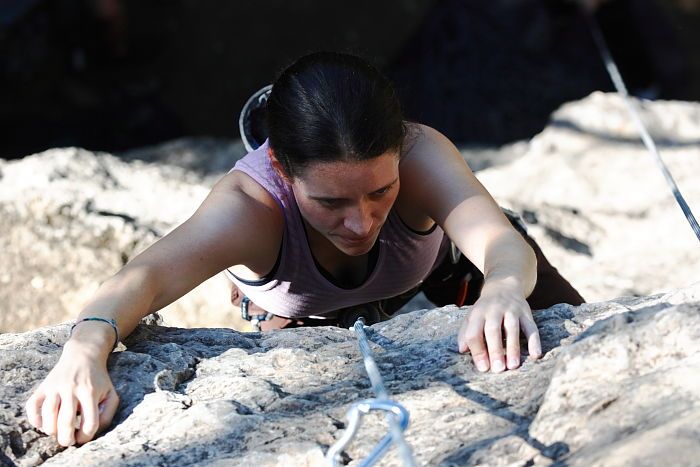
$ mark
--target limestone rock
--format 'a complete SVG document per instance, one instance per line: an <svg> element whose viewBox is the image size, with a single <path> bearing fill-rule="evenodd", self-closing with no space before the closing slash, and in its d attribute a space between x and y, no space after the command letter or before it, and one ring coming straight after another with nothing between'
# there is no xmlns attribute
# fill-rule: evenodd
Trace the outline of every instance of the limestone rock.
<svg viewBox="0 0 700 467"><path fill-rule="evenodd" d="M559 305L536 313L545 357L503 374L478 374L469 357L456 353L456 331L468 308L423 309L371 327L370 338L389 391L412 413L407 438L420 465L694 465L699 455L700 287L698 245L651 160L635 137L621 101L612 95L595 94L555 112L548 128L529 143L508 146L499 151L464 149L462 153L500 203L521 212L549 259L592 302L578 307ZM223 170L228 153L235 162L235 144L180 141L118 157L71 148L53 150L12 162L0 162L0 333L0 385L0 465L141 465L164 464L260 465L318 465L345 427L345 413L354 402L372 395L353 332L336 328L289 329L263 334L242 334L227 328L238 326L223 277L216 276L163 311L166 324L184 327L219 326L227 329L191 329L142 325L125 341L126 348L112 354L107 366L122 400L111 430L84 446L65 449L30 427L23 412L24 402L57 361L72 319L101 282L116 272L125 262L192 214ZM646 102L644 114L665 158L692 208L698 213L700 193L695 174L700 173L700 105L691 103ZM346 449L346 461L356 466L386 431L382 416L368 417L358 438ZM398 465L392 449L382 465ZM52 324L20 335L6 332ZM212 160L202 165L198 154L213 153Z"/></svg>
<svg viewBox="0 0 700 467"><path fill-rule="evenodd" d="M113 155L74 148L56 149L26 157L20 161L0 161L0 262L4 265L0 275L0 332L19 331L73 319L102 282L117 272L127 261L188 218L204 199L211 187L222 174L191 163L192 155L201 145L193 144L189 152L181 148L181 143L165 144L170 162L175 160L186 168L172 164L144 162L136 151L127 155L128 164ZM239 326L229 301L228 280L222 275L210 279L179 301L162 310L169 323L182 326L206 325ZM217 164L228 154L233 164L240 155L224 146L212 154ZM204 176L211 186L201 182ZM151 154L160 155L156 149Z"/></svg>
<svg viewBox="0 0 700 467"><path fill-rule="evenodd" d="M647 465L695 465L700 452L698 419L700 406L700 283L671 293L643 298L631 297L579 306L559 305L535 313L542 339L544 357L536 361L524 359L520 369L499 374L477 372L468 356L456 353L456 331L468 308L449 307L411 312L370 327L367 333L390 394L410 411L411 423L406 435L419 465ZM69 326L59 325L19 334L0 334L0 454L5 463L25 466L44 465L322 465L324 452L343 433L346 412L354 402L373 396L352 330L329 327L305 328L246 334L227 329L184 329L142 325L125 341L126 349L112 354L107 365L122 402L110 430L86 445L62 449L51 439L32 429L22 414L24 401L55 363ZM387 431L382 416L369 417L345 453L350 465L357 465ZM380 465L399 465L394 447Z"/></svg>
<svg viewBox="0 0 700 467"><path fill-rule="evenodd" d="M514 162L480 171L477 176L499 203L524 215L530 233L538 242L549 259L588 301L598 301L624 295L649 295L687 286L700 278L700 250L698 241L677 204L660 171L642 143L623 101L614 94L595 93L582 100L567 104L554 113L546 129L530 141L528 150ZM697 182L700 166L700 104L687 102L642 102L642 116L664 160L696 217L700 219L700 186Z"/></svg>

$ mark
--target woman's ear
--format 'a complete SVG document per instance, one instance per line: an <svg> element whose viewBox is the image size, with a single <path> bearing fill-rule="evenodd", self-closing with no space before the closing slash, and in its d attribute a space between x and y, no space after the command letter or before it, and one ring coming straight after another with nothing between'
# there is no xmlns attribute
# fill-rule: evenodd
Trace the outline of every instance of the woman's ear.
<svg viewBox="0 0 700 467"><path fill-rule="evenodd" d="M274 154L272 148L268 146L267 153L273 168L277 173L286 183L291 184L292 182L291 178L287 175L284 169L279 161Z"/></svg>

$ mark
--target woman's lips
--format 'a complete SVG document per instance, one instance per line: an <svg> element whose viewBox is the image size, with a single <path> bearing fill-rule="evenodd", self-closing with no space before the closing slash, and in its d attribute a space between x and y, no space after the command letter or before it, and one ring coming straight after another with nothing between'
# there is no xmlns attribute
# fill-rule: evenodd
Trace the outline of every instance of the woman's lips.
<svg viewBox="0 0 700 467"><path fill-rule="evenodd" d="M358 244L365 243L370 240L371 237L367 237L357 238L353 238L341 237L345 242L353 244Z"/></svg>
<svg viewBox="0 0 700 467"><path fill-rule="evenodd" d="M339 238L342 242L353 246L365 244L371 242L376 239L381 228L381 225L373 230L373 232L366 236L362 237L356 237L348 236L340 234L335 234L335 237Z"/></svg>
<svg viewBox="0 0 700 467"><path fill-rule="evenodd" d="M373 237L373 235L367 235L369 236L361 237L351 237L339 236L343 242L348 243L346 244L356 245L368 243Z"/></svg>

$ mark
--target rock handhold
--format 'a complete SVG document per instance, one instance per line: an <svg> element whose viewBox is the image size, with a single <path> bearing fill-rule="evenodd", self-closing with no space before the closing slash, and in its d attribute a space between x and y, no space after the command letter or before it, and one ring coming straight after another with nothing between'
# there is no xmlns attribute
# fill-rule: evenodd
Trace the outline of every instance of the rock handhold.
<svg viewBox="0 0 700 467"><path fill-rule="evenodd" d="M536 362L525 358L521 367L501 374L478 373L467 356L456 352L456 329L469 309L450 307L412 312L369 327L368 338L390 394L410 411L412 421L405 435L419 465L548 465L559 461L572 465L691 465L700 455L697 420L700 414L700 284L652 297L630 297L579 306L559 305L535 312L545 356ZM64 449L28 424L22 404L56 361L69 327L65 324L23 333L0 335L0 450L3 462L21 465L149 465L153 464L322 465L324 452L342 435L346 410L356 401L373 396L353 332L331 327L302 328L247 335L227 329L186 329L142 325L125 340L126 349L111 354L109 372L122 400L111 429L83 446ZM368 417L345 455L354 462L365 457L387 430L384 419ZM393 465L400 462L393 447L382 462ZM162 379L161 389L154 390L155 377Z"/></svg>

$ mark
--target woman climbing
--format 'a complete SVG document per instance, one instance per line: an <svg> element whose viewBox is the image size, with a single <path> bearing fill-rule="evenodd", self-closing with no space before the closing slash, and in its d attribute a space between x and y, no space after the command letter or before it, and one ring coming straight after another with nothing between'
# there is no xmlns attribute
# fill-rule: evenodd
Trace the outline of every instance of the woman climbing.
<svg viewBox="0 0 700 467"><path fill-rule="evenodd" d="M221 177L193 216L134 258L103 284L79 315L58 362L25 404L30 422L65 446L85 443L110 424L119 403L105 364L119 337L130 334L142 318L170 304L208 278L224 270L232 281L232 301L263 330L312 325L350 326L359 315L371 323L387 319L421 289L435 304L474 304L457 333L458 351L469 352L479 371L514 369L520 365L520 330L525 337L530 357L541 356L540 338L531 311L560 303L580 304L584 300L548 262L514 216L505 214L468 168L457 148L442 133L420 123L405 121L391 82L363 58L344 53L318 52L302 57L278 74L266 103L266 140ZM81 413L81 427L73 428L77 413Z"/></svg>

